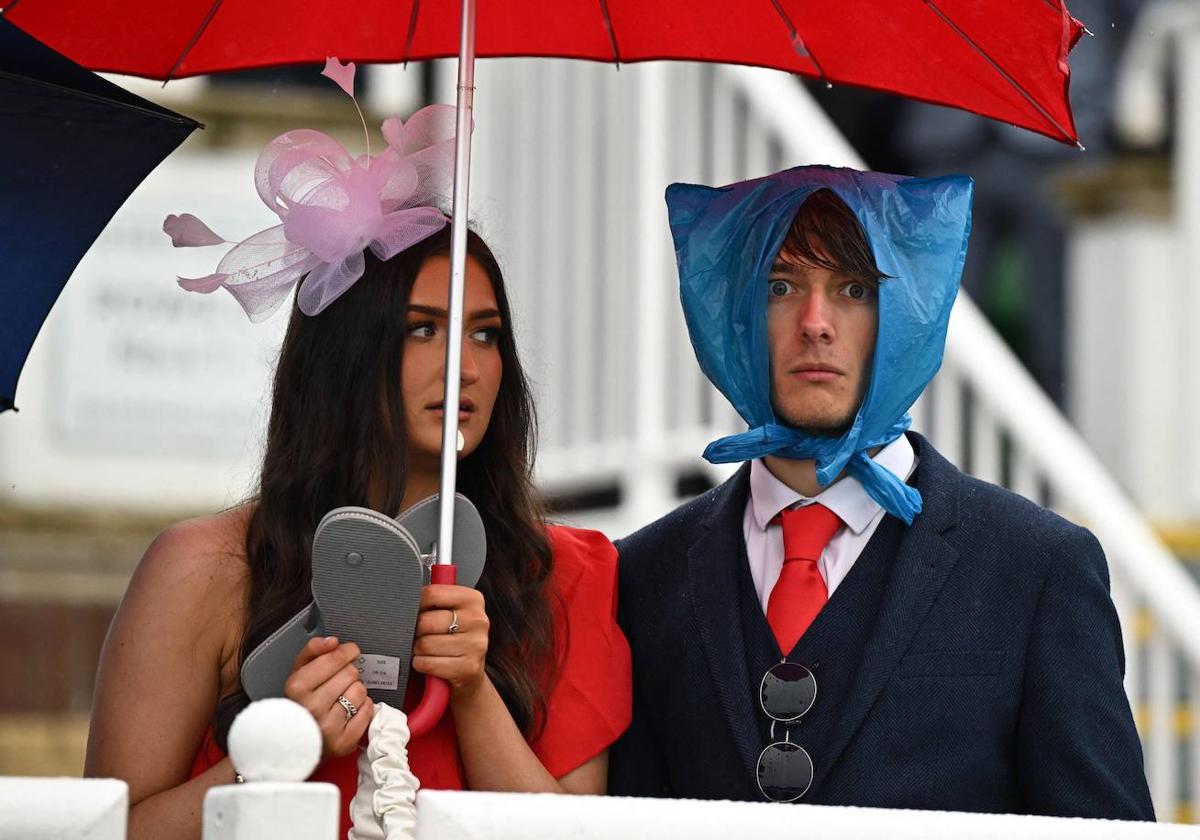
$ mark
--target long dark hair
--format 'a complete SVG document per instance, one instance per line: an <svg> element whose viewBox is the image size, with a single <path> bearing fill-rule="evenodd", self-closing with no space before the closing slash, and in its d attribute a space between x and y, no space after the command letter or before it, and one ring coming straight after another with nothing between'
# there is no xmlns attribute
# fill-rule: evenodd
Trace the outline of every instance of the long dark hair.
<svg viewBox="0 0 1200 840"><path fill-rule="evenodd" d="M366 251L366 271L350 290L317 317L305 316L294 306L278 361L261 478L244 540L249 576L246 621L239 661L311 600L309 559L313 533L322 515L338 506L375 504L388 513L398 510L404 499L407 470L407 445L400 377L409 299L415 277L428 256L450 251L449 227L384 262ZM478 448L459 463L458 489L477 506L487 531L487 562L479 586L485 597L490 623L486 670L520 729L532 739L544 724L546 696L554 669L555 644L548 587L551 558L541 499L534 487L531 473L536 443L536 421L530 389L516 352L510 310L497 260L481 238L470 231L467 252L482 265L491 280L503 324L497 343L504 369L490 424ZM250 700L241 689L219 701L213 721L217 743L223 748L230 723Z"/></svg>

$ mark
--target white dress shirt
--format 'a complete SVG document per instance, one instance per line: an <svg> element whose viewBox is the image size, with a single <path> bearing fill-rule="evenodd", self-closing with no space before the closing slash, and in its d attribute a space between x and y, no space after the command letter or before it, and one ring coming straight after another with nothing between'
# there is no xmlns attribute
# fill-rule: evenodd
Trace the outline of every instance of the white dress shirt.
<svg viewBox="0 0 1200 840"><path fill-rule="evenodd" d="M830 597L855 563L886 513L856 479L847 475L812 498L806 497L786 485L773 475L761 459L751 463L750 490L744 514L743 531L751 574L762 608L766 612L770 593L780 574L784 559L782 527L770 521L784 508L820 503L839 516L844 524L834 535L822 553L818 565ZM905 482L917 465L916 454L906 436L902 435L877 453L874 460Z"/></svg>

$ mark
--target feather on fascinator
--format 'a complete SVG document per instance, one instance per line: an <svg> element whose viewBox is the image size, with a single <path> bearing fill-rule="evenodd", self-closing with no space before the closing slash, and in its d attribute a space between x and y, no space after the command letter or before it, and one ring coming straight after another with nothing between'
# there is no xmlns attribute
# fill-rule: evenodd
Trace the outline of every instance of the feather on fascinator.
<svg viewBox="0 0 1200 840"><path fill-rule="evenodd" d="M275 312L303 277L296 301L304 315L318 315L356 282L365 270L364 248L385 260L441 230L449 220L433 203L450 190L454 159L455 108L448 105L431 105L417 111L406 123L392 116L381 125L387 147L372 157L367 136L367 153L355 158L339 142L319 131L304 128L288 131L266 144L255 165L255 184L260 198L282 223L235 243L223 238L192 214L169 215L162 226L176 248L233 244L212 274L198 278L178 278L183 289L206 294L223 287L239 302L252 322L261 322ZM354 63L341 64L331 56L323 72L353 98Z"/></svg>

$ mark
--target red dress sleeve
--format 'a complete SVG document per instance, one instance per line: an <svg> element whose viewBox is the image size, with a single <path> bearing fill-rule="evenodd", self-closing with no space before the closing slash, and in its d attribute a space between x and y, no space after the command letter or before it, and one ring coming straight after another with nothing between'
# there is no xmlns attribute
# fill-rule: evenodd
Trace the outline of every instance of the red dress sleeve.
<svg viewBox="0 0 1200 840"><path fill-rule="evenodd" d="M553 604L560 670L547 701L546 727L530 746L551 775L559 779L608 748L628 727L632 713L631 658L628 644L616 621L617 553L611 542L600 532L557 526L548 527L553 553L552 581L558 603Z"/></svg>

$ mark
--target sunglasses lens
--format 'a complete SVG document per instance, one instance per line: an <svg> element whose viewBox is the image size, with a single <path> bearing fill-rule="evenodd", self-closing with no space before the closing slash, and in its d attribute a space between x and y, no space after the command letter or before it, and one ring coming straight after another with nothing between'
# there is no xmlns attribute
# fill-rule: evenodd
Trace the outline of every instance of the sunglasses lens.
<svg viewBox="0 0 1200 840"><path fill-rule="evenodd" d="M794 721L811 709L816 698L816 683L814 675L807 667L796 663L782 662L775 665L765 674L760 687L760 701L765 714L776 721L785 722Z"/></svg>
<svg viewBox="0 0 1200 840"><path fill-rule="evenodd" d="M778 742L769 745L761 752L758 762L757 773L759 789L767 799L777 802L792 802L803 796L811 784L813 776L813 766L810 756L802 747L786 742Z"/></svg>

